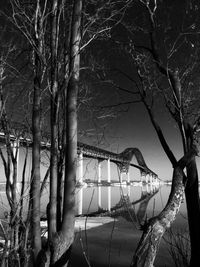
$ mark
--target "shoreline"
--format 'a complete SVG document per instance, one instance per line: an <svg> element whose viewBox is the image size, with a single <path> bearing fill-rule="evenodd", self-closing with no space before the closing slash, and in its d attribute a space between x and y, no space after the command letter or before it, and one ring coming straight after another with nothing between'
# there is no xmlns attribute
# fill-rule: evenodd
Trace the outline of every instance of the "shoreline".
<svg viewBox="0 0 200 267"><path fill-rule="evenodd" d="M99 267L114 266L118 267L129 266L130 264L138 243L142 234L142 231L138 229L134 223L126 221L124 218L120 217L116 219L109 217L81 217L76 220L76 225L75 238L72 250L72 256L70 262L70 267L74 267L79 266L84 267L89 266L88 263L94 267ZM166 242L162 240L160 246L155 262L155 266L160 267L171 267L175 266L173 262L170 257L167 247Z"/></svg>
<svg viewBox="0 0 200 267"><path fill-rule="evenodd" d="M69 267L78 267L76 266L86 267L90 266L95 267L103 267L112 266L119 267L130 266L131 261L141 236L142 232L134 222L130 222L122 217L114 218L108 216L106 217L100 217L76 217L75 224L75 237L72 250L72 254ZM167 242L162 239L155 262L155 267L174 267L175 265L170 256ZM47 225L47 221L42 221L41 226L45 233ZM45 235L47 238L47 231ZM3 243L1 238L1 243Z"/></svg>

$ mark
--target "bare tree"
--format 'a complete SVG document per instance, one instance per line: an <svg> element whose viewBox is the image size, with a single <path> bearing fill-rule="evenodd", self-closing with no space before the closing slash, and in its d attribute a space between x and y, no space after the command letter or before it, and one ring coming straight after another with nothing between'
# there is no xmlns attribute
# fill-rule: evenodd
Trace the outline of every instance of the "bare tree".
<svg viewBox="0 0 200 267"><path fill-rule="evenodd" d="M13 254L17 255L18 237L19 231L18 233L19 222L18 224L19 216L18 204L17 195L17 156L19 147L18 144L15 150L10 137L11 133L10 125L8 120L3 93L3 81L5 78L4 74L5 70L6 63L6 59L1 56L0 77L0 95L1 117L1 124L4 132L5 138L6 148L7 160L1 148L0 149L0 155L3 162L4 169L6 178L6 194L10 207L10 219L9 223L11 227L11 233L10 244L11 250L14 250Z"/></svg>
<svg viewBox="0 0 200 267"><path fill-rule="evenodd" d="M156 118L155 111L156 101L159 97L163 97L166 107L176 124L179 130L181 138L183 150L183 154L187 155L193 147L193 143L196 135L199 130L199 107L198 100L199 96L198 89L199 81L197 73L199 73L199 20L197 14L197 10L199 10L199 4L190 1L179 6L174 3L168 6L159 1L147 1L139 0L134 3L127 13L127 17L122 21L121 25L126 32L126 36L123 42L116 40L126 52L129 58L129 63L135 65L133 71L136 78L131 74L119 70L121 76L134 84L132 90L120 88L120 86L116 86L117 88L133 97L134 100L137 95L139 101L143 102L161 144L175 171L178 163L176 158L166 139L164 134ZM198 178L196 162L194 156L187 166L187 173L186 177L181 177L186 180L185 189L191 245L191 257L190 266L195 266L198 259L198 254L200 244L199 240L200 234L199 226L200 218L200 207L198 187ZM173 178L175 184L177 178L176 174ZM133 16L140 12L138 17ZM180 10L182 15L178 18ZM133 19L129 18L131 14ZM126 104L130 104L129 100Z"/></svg>
<svg viewBox="0 0 200 267"><path fill-rule="evenodd" d="M16 264L20 266L20 262L25 262L26 260L27 238L28 232L26 229L23 214L23 206L25 191L25 175L27 164L28 148L27 146L24 160L22 178L19 175L19 154L20 138L23 134L24 129L21 124L20 129L13 129L13 126L10 113L8 111L8 103L6 102L7 98L5 97L7 89L10 85L10 80L19 78L20 74L12 71L15 70L13 62L15 60L13 56L17 51L13 45L1 45L2 47L1 57L0 88L0 103L1 111L0 126L2 137L5 143L5 148L0 147L0 156L3 164L6 181L6 194L9 205L8 211L6 211L7 229L7 234L5 231L5 241L4 252L1 261L1 266ZM22 186L20 191L19 183L20 179L22 182Z"/></svg>
<svg viewBox="0 0 200 267"><path fill-rule="evenodd" d="M198 155L198 151L195 147L181 159L178 162L175 168L174 168L172 189L167 203L165 207L160 214L156 216L151 218L148 223L143 226L143 234L134 255L133 260L131 264L132 267L145 266L153 266L154 262L159 246L161 239L165 232L167 228L169 228L176 217L176 215L179 211L183 199L184 189L184 184L183 182L185 174L184 175L183 169L193 160L194 156Z"/></svg>
<svg viewBox="0 0 200 267"><path fill-rule="evenodd" d="M40 157L41 133L41 90L44 68L43 64L44 44L44 32L42 12L40 4L40 1L37 1L35 12L35 20L34 24L35 28L35 48L33 52L34 54L34 85L33 100L32 123L33 144L32 153L32 168L31 189L30 193L31 207L31 224L33 240L33 245L32 247L34 255L34 261L36 261L38 254L41 249L41 241L40 218L40 184L41 180L40 173L40 166L41 162Z"/></svg>
<svg viewBox="0 0 200 267"><path fill-rule="evenodd" d="M49 260L49 254L52 266L62 266L67 264L74 235L75 205L75 193L77 158L77 108L78 94L80 90L80 71L81 67L84 63L80 61L80 54L85 52L86 48L97 38L104 38L108 36L112 26L117 24L123 16L126 9L130 1L103 1L99 3L92 1L88 1L83 5L82 0L77 1L55 0L50 3L47 1L37 0L36 3L12 0L12 20L17 28L27 40L32 52L33 65L32 67L34 75L33 84L32 135L33 139L32 160L32 176L30 197L31 203L32 246L34 255L34 262L38 263L46 257L46 265ZM40 147L42 132L42 103L49 103L45 101L43 96L47 96L50 100L50 109L46 113L50 118L50 126L48 125L46 130L50 132L50 139L51 143L50 154L50 191L49 204L47 208L48 226L48 240L46 248L41 247L40 215L40 166L41 162L40 157ZM64 194L61 189L63 178L64 176ZM63 200L63 207L60 206ZM45 92L49 90L50 94Z"/></svg>

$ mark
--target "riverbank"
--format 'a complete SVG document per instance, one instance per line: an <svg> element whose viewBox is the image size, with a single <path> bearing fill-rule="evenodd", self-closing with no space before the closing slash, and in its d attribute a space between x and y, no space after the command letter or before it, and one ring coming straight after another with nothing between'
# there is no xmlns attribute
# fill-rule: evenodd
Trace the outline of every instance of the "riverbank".
<svg viewBox="0 0 200 267"><path fill-rule="evenodd" d="M75 228L75 238L72 251L72 255L70 263L70 267L119 267L129 267L133 256L143 231L139 230L134 222L130 222L120 216L116 219L109 217L76 217ZM169 248L166 242L162 239L158 253L155 262L155 267L176 267L169 253ZM46 221L42 221L41 225L46 235L46 228L47 226ZM4 243L3 238L0 242Z"/></svg>
<svg viewBox="0 0 200 267"><path fill-rule="evenodd" d="M71 267L75 267L79 266L84 267L88 266L97 267L105 267L112 266L119 267L130 266L131 260L140 238L142 233L139 229L137 229L135 224L127 221L121 217L115 219L108 217L92 217L88 218L84 217L80 217L76 219L75 231L76 229L75 239L72 251L72 258L70 264ZM171 267L175 266L173 262L170 257L165 241L161 241L160 248L155 263L155 267Z"/></svg>

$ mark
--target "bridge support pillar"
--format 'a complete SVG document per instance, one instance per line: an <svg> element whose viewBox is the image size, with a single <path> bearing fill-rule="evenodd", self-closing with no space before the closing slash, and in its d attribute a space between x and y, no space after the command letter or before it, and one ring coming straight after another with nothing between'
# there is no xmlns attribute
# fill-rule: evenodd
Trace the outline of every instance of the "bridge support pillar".
<svg viewBox="0 0 200 267"><path fill-rule="evenodd" d="M129 198L131 193L130 185L128 185L127 188L127 194Z"/></svg>
<svg viewBox="0 0 200 267"><path fill-rule="evenodd" d="M77 202L78 206L78 215L82 215L83 211L83 188L79 188L78 191L77 196L78 194L77 198L78 198L77 200L78 204Z"/></svg>
<svg viewBox="0 0 200 267"><path fill-rule="evenodd" d="M149 181L152 186L152 175L150 173L149 177Z"/></svg>
<svg viewBox="0 0 200 267"><path fill-rule="evenodd" d="M98 184L101 183L101 175L102 171L101 173L102 170L101 167L102 169L101 162L102 161L98 160Z"/></svg>
<svg viewBox="0 0 200 267"><path fill-rule="evenodd" d="M158 177L155 177L155 183L156 185L160 182L158 182Z"/></svg>
<svg viewBox="0 0 200 267"><path fill-rule="evenodd" d="M149 184L146 184L146 189L147 193L151 193L150 186Z"/></svg>
<svg viewBox="0 0 200 267"><path fill-rule="evenodd" d="M146 195L146 185L143 183L141 187L141 192L142 196L145 195Z"/></svg>
<svg viewBox="0 0 200 267"><path fill-rule="evenodd" d="M141 175L141 182L144 183L146 182L146 177L143 173L143 175Z"/></svg>
<svg viewBox="0 0 200 267"><path fill-rule="evenodd" d="M127 172L127 183L130 184L130 174L131 173Z"/></svg>
<svg viewBox="0 0 200 267"><path fill-rule="evenodd" d="M121 183L123 182L123 174L124 173L120 172L120 178L119 176L120 180L120 184Z"/></svg>
<svg viewBox="0 0 200 267"><path fill-rule="evenodd" d="M81 152L78 157L78 181L80 184L83 183L83 153Z"/></svg>
<svg viewBox="0 0 200 267"><path fill-rule="evenodd" d="M150 174L149 178L150 186L150 192L153 193L153 178L151 174Z"/></svg>
<svg viewBox="0 0 200 267"><path fill-rule="evenodd" d="M110 159L108 159L107 162L107 177L108 175L107 180L109 184L111 181L111 170L110 163Z"/></svg>

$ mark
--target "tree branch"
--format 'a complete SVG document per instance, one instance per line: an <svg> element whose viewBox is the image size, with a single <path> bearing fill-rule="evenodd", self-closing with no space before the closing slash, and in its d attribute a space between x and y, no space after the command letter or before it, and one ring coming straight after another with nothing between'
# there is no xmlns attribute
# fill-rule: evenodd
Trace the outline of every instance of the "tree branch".
<svg viewBox="0 0 200 267"><path fill-rule="evenodd" d="M184 189L183 179L185 175L183 170L191 161L197 154L197 149L195 148L191 150L185 156L178 161L174 169L172 183L171 192L167 203L165 207L158 216L151 218L143 227L144 231L142 236L140 240L131 264L131 267L144 266L153 266L157 252L158 251L160 242L167 228L169 228L172 222L174 221L177 214L178 213L183 199Z"/></svg>

